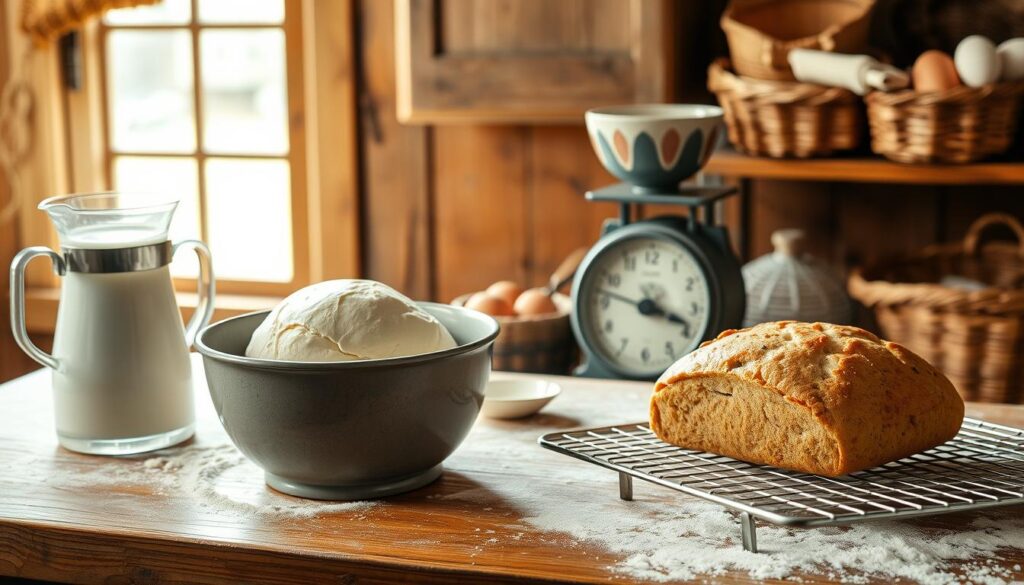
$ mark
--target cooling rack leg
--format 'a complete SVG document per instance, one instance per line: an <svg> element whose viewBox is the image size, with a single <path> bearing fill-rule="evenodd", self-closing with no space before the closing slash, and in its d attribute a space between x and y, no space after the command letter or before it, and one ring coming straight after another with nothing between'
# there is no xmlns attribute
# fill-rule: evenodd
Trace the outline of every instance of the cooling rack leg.
<svg viewBox="0 0 1024 585"><path fill-rule="evenodd" d="M622 500L631 501L633 500L633 490L632 477L625 473L619 472L619 485L620 497Z"/></svg>
<svg viewBox="0 0 1024 585"><path fill-rule="evenodd" d="M740 517L742 534L743 549L757 554L756 529L754 518L750 514L743 512Z"/></svg>

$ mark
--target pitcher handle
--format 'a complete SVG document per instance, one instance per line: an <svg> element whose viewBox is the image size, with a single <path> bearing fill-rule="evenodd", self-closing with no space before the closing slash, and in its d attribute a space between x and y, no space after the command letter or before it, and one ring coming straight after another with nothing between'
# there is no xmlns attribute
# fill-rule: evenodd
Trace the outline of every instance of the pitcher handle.
<svg viewBox="0 0 1024 585"><path fill-rule="evenodd" d="M173 245L172 256L182 247L188 247L193 249L198 257L200 272L198 282L198 301L193 315L185 329L185 340L188 347L193 345L200 330L208 324L213 314L215 295L215 284L211 253L206 244L198 240L184 240Z"/></svg>
<svg viewBox="0 0 1024 585"><path fill-rule="evenodd" d="M10 312L12 332L14 339L21 349L30 357L39 363L54 370L60 370L60 363L56 358L37 347L31 340L28 333L26 323L25 298L25 270L28 264L35 258L39 256L48 256L51 260L54 271L58 276L63 276L66 271L66 265L63 257L47 247L41 246L34 246L22 250L14 257L10 270Z"/></svg>

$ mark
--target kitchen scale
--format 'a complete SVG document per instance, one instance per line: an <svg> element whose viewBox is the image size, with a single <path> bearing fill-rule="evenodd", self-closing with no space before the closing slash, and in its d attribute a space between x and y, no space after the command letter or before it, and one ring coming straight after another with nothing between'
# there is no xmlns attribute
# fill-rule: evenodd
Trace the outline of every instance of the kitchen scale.
<svg viewBox="0 0 1024 585"><path fill-rule="evenodd" d="M620 216L606 221L600 238L581 261L572 285L572 329L582 351L582 362L574 374L587 377L653 380L677 360L726 329L739 327L745 311L745 295L740 263L731 250L726 227L714 224L714 204L737 191L732 187L687 186L670 193L648 192L626 182L585 193L588 201L611 201L619 204ZM677 205L688 208L688 215L632 221L633 204Z"/></svg>

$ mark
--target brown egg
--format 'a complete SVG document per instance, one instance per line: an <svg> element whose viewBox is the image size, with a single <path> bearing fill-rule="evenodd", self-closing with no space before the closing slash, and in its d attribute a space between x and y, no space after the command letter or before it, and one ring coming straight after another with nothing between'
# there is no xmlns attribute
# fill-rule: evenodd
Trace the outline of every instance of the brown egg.
<svg viewBox="0 0 1024 585"><path fill-rule="evenodd" d="M464 306L468 308L482 312L492 316L512 316L515 314L511 305L501 298L489 294L485 292L479 292L473 294L466 302Z"/></svg>
<svg viewBox="0 0 1024 585"><path fill-rule="evenodd" d="M929 50L919 55L912 68L912 77L914 89L919 92L939 92L948 90L961 85L961 81L958 75L954 61L948 54L937 50Z"/></svg>
<svg viewBox="0 0 1024 585"><path fill-rule="evenodd" d="M499 281L494 283L487 288L485 292L489 295L503 299L509 306L513 306L516 300L524 290L520 285L513 281Z"/></svg>
<svg viewBox="0 0 1024 585"><path fill-rule="evenodd" d="M543 315L557 312L557 308L553 301L544 289L536 288L524 291L516 300L514 306L515 314L523 316Z"/></svg>

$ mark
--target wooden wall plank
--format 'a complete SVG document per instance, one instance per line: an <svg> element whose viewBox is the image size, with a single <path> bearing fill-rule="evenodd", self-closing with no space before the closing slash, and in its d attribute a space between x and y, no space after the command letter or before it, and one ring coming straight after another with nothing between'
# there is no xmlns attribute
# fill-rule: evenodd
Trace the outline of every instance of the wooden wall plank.
<svg viewBox="0 0 1024 585"><path fill-rule="evenodd" d="M4 30L9 71L14 75L17 64L24 64L24 80L36 97L32 119L33 147L25 161L19 179L22 200L20 206L28 213L20 213L18 218L19 246L44 245L57 249L56 235L46 214L34 210L37 203L46 197L68 192L70 175L67 156L66 129L59 62L54 45L44 48L31 48L32 41L14 25L19 21L21 4L16 2L0 2L0 10L6 11L7 26ZM56 286L57 278L44 262L33 262L25 273L28 286ZM17 29L16 34L6 34Z"/></svg>
<svg viewBox="0 0 1024 585"><path fill-rule="evenodd" d="M353 8L352 0L323 3L312 0L304 0L302 12L304 30L311 32L303 37L306 92L305 109L306 139L310 147L297 154L304 155L308 170L307 199L312 281L359 276L361 270L359 193L358 184L357 113Z"/></svg>
<svg viewBox="0 0 1024 585"><path fill-rule="evenodd" d="M493 281L505 279L527 282L531 276L531 246L537 239L528 220L527 186L530 182L527 152L529 133L525 127L469 126L449 126L434 129L433 143L435 207L436 297L442 301L449 301L459 295L481 289Z"/></svg>
<svg viewBox="0 0 1024 585"><path fill-rule="evenodd" d="M1024 198L1019 187L975 187L971 188L957 187L943 190L945 200L944 213L942 217L942 233L940 237L944 241L959 241L963 239L970 225L984 214L992 212L1001 212L1010 214L1017 218L1020 222L1024 223ZM1012 238L1013 234L1008 230L993 229L984 237Z"/></svg>
<svg viewBox="0 0 1024 585"><path fill-rule="evenodd" d="M592 203L585 200L585 191L610 184L616 181L601 165L590 147L585 131L578 127L536 127L531 130L530 153L529 219L533 236L531 271L527 285L538 286L545 283L548 277L567 255L578 247L591 245L598 239L604 219L618 216L618 207L612 203Z"/></svg>
<svg viewBox="0 0 1024 585"><path fill-rule="evenodd" d="M0 298L3 302L0 312L0 382L9 379L15 375L14 361L19 350L10 333L9 311L5 310L9 302L9 270L0 270ZM18 248L17 227L13 218L6 220L0 215L0 264L5 268L9 265ZM9 64L7 35L0 39L0 88L8 81L10 69ZM0 169L0 211L10 202L8 178ZM7 31L6 11L0 9L0 31Z"/></svg>
<svg viewBox="0 0 1024 585"><path fill-rule="evenodd" d="M834 244L835 254L833 262L845 275L858 266L868 266L892 257L913 253L936 241L940 230L940 211L943 202L938 189L931 186L897 186L874 184L861 185L845 183L832 186L836 196L836 214L838 225ZM882 335L872 311L854 301L854 324Z"/></svg>
<svg viewBox="0 0 1024 585"><path fill-rule="evenodd" d="M484 51L584 51L597 48L603 51L629 51L629 28L621 25L630 20L629 4L620 0L523 0L508 2L504 0L442 0L439 5L441 52L451 55Z"/></svg>
<svg viewBox="0 0 1024 585"><path fill-rule="evenodd" d="M749 192L749 225L747 231L747 246L751 260L772 251L770 240L771 235L776 229L801 228L806 232L806 250L827 262L835 262L833 244L835 232L835 219L832 212L832 201L828 185L785 181L751 182Z"/></svg>
<svg viewBox="0 0 1024 585"><path fill-rule="evenodd" d="M9 272L7 268L20 247L21 235L17 214L6 221L0 222L0 305L0 372L0 383L39 368L38 364L32 360L17 346L10 332L9 309ZM0 87L4 86L12 71L12 40L10 35L0 35ZM8 179L0 170L0 209L4 208L10 200L11 196ZM9 20L10 14L4 7L0 6L0 31L10 30L8 26L14 20ZM33 336L34 342L46 351L50 346L50 339L46 336Z"/></svg>
<svg viewBox="0 0 1024 585"><path fill-rule="evenodd" d="M716 207L716 219L719 224L725 226L729 231L730 241L734 254L744 263L751 259L747 232L748 226L747 211L749 207L749 193L746 193L750 182L735 178L725 178L724 185L737 187L737 193L727 198Z"/></svg>
<svg viewBox="0 0 1024 585"><path fill-rule="evenodd" d="M836 216L838 220L838 230L835 238L836 254L833 259L839 266L849 269L854 267L873 264L884 259L916 251L936 241L939 231L938 225L940 198L935 187L925 186L908 186L870 185L836 184L832 188L836 196Z"/></svg>
<svg viewBox="0 0 1024 585"><path fill-rule="evenodd" d="M434 271L431 252L430 219L430 171L428 146L429 128L403 125L396 118L395 55L393 2L362 0L357 4L357 28L359 55L359 86L361 172L362 182L363 265L365 276L389 284L413 298L420 299L433 297L432 275Z"/></svg>

